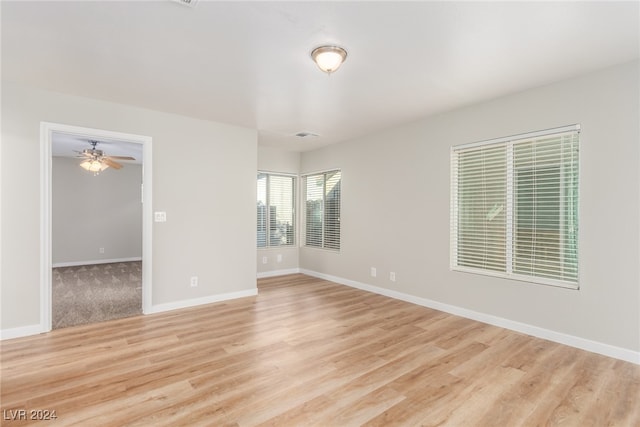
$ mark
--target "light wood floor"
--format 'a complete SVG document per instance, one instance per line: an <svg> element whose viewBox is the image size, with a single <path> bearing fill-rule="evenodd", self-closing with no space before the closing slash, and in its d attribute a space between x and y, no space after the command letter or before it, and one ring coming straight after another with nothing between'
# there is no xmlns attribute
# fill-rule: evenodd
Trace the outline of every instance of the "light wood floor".
<svg viewBox="0 0 640 427"><path fill-rule="evenodd" d="M301 275L259 280L259 296L189 309L58 330L48 334L2 342L2 396L3 425L24 425L28 422L7 420L23 409L56 411L56 422L31 421L38 425L125 426L269 425L278 426L420 425L481 426L640 426L640 366L612 359L396 300Z"/></svg>

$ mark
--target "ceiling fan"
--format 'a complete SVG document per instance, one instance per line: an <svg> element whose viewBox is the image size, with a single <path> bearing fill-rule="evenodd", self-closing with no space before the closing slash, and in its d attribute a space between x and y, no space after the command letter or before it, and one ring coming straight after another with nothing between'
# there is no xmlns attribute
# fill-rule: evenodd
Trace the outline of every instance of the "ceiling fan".
<svg viewBox="0 0 640 427"><path fill-rule="evenodd" d="M92 147L84 150L80 152L76 151L79 155L75 157L83 159L79 166L85 169L92 172L96 175L103 171L109 167L116 169L120 169L124 166L115 160L135 160L135 157L125 156L107 156L102 150L95 148L100 141L92 140L88 140Z"/></svg>

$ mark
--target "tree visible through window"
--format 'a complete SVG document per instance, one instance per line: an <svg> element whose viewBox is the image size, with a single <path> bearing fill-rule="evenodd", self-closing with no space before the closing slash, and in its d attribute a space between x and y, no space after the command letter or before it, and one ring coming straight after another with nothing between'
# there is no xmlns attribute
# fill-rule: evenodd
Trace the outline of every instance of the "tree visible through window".
<svg viewBox="0 0 640 427"><path fill-rule="evenodd" d="M257 247L261 248L294 245L295 227L295 177L291 176L263 173L258 173L257 180Z"/></svg>
<svg viewBox="0 0 640 427"><path fill-rule="evenodd" d="M451 268L569 287L578 287L578 126L564 128L452 148L451 157Z"/></svg>

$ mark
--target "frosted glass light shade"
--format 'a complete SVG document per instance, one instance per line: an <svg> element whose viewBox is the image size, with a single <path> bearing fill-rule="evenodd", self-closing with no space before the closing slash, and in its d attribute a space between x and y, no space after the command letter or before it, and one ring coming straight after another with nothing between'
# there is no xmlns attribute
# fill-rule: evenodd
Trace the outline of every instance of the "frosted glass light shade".
<svg viewBox="0 0 640 427"><path fill-rule="evenodd" d="M82 162L81 161L80 166L86 170L92 172L99 172L103 171L109 167L109 166L102 162L98 160L86 160Z"/></svg>
<svg viewBox="0 0 640 427"><path fill-rule="evenodd" d="M314 61L323 72L330 74L336 71L346 59L347 53L345 49L337 46L322 46L312 50L311 56Z"/></svg>

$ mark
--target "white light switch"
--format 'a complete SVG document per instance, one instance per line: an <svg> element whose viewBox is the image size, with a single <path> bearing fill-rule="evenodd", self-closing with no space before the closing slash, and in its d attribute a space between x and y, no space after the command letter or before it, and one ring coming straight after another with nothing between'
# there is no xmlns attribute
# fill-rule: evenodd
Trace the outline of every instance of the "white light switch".
<svg viewBox="0 0 640 427"><path fill-rule="evenodd" d="M154 214L155 222L166 222L166 212L155 212Z"/></svg>

